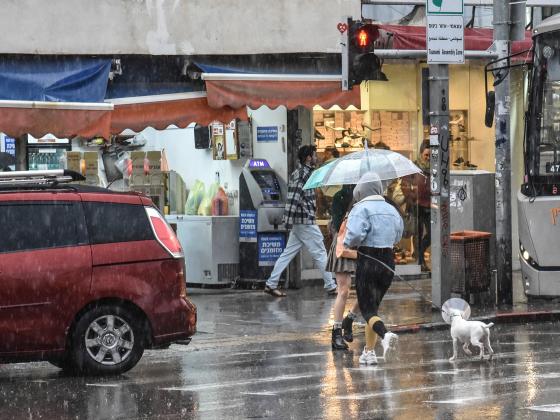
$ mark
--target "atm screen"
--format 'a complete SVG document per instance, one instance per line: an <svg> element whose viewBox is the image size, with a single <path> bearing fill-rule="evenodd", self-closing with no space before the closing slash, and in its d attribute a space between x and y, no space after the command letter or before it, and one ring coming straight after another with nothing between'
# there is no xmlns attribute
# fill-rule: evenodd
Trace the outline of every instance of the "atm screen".
<svg viewBox="0 0 560 420"><path fill-rule="evenodd" d="M271 200L276 201L281 199L280 194L281 192L279 183L275 173L271 171L253 170L251 172L261 189L263 193L265 200Z"/></svg>

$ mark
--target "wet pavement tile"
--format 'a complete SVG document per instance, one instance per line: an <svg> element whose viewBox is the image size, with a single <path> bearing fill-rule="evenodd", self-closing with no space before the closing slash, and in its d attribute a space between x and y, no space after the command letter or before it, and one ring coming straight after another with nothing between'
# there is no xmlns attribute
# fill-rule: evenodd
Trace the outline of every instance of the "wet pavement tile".
<svg viewBox="0 0 560 420"><path fill-rule="evenodd" d="M0 365L0 419L153 419L188 418L200 419L259 418L290 419L411 419L513 418L522 419L558 418L560 414L560 352L557 343L560 323L497 324L491 330L491 343L496 354L492 361L466 356L460 349L458 361L451 363L452 344L449 330L431 331L400 335L397 361L385 364L381 357L377 366L361 366L358 361L364 342L363 329L355 326L355 339L348 351L333 352L330 347L330 328L333 301L320 290L299 290L285 299L273 299L258 292L192 294L199 309L199 332L189 346L175 345L166 350L147 351L137 367L124 375L104 378L77 378L65 374L47 363ZM409 318L416 313L421 300L413 295L404 301L392 294L381 308L393 320ZM439 317L439 313L428 313L433 318Z"/></svg>

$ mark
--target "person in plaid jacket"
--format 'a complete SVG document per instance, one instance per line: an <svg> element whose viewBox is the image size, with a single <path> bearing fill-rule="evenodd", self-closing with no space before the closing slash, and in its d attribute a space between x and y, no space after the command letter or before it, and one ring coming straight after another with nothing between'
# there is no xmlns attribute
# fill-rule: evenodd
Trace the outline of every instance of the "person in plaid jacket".
<svg viewBox="0 0 560 420"><path fill-rule="evenodd" d="M289 238L285 249L276 262L270 277L267 281L264 292L276 297L283 297L287 295L278 289L279 280L282 273L304 245L306 246L313 258L317 267L321 270L324 281L324 287L329 294L336 294L337 288L332 274L326 271L327 259L327 253L323 241L323 236L319 228L315 223L316 203L314 189L304 190L303 187L311 174L316 162L316 146L306 145L299 148L298 155L301 166L291 174L288 187L287 200L284 213L284 222L289 233Z"/></svg>

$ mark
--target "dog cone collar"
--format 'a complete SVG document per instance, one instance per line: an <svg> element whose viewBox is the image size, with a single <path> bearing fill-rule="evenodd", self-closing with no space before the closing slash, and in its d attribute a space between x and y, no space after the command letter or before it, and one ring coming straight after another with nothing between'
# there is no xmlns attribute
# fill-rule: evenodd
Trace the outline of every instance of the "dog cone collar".
<svg viewBox="0 0 560 420"><path fill-rule="evenodd" d="M464 300L460 298L449 298L442 306L442 317L447 324L451 324L451 319L450 314L451 310L457 310L461 311L463 319L467 320L470 318L471 312L470 305Z"/></svg>

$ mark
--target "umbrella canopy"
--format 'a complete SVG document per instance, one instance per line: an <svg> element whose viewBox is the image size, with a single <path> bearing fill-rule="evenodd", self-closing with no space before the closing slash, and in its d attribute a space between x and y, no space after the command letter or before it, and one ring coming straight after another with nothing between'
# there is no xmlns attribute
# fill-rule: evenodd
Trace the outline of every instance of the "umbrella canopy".
<svg viewBox="0 0 560 420"><path fill-rule="evenodd" d="M380 149L366 149L363 151L355 152L333 161L319 168L313 173L305 184L304 189L310 189L333 185L357 184L362 176L368 172L375 172L381 180L390 180L417 173L421 174L423 172L413 162L399 153L388 150Z"/></svg>

